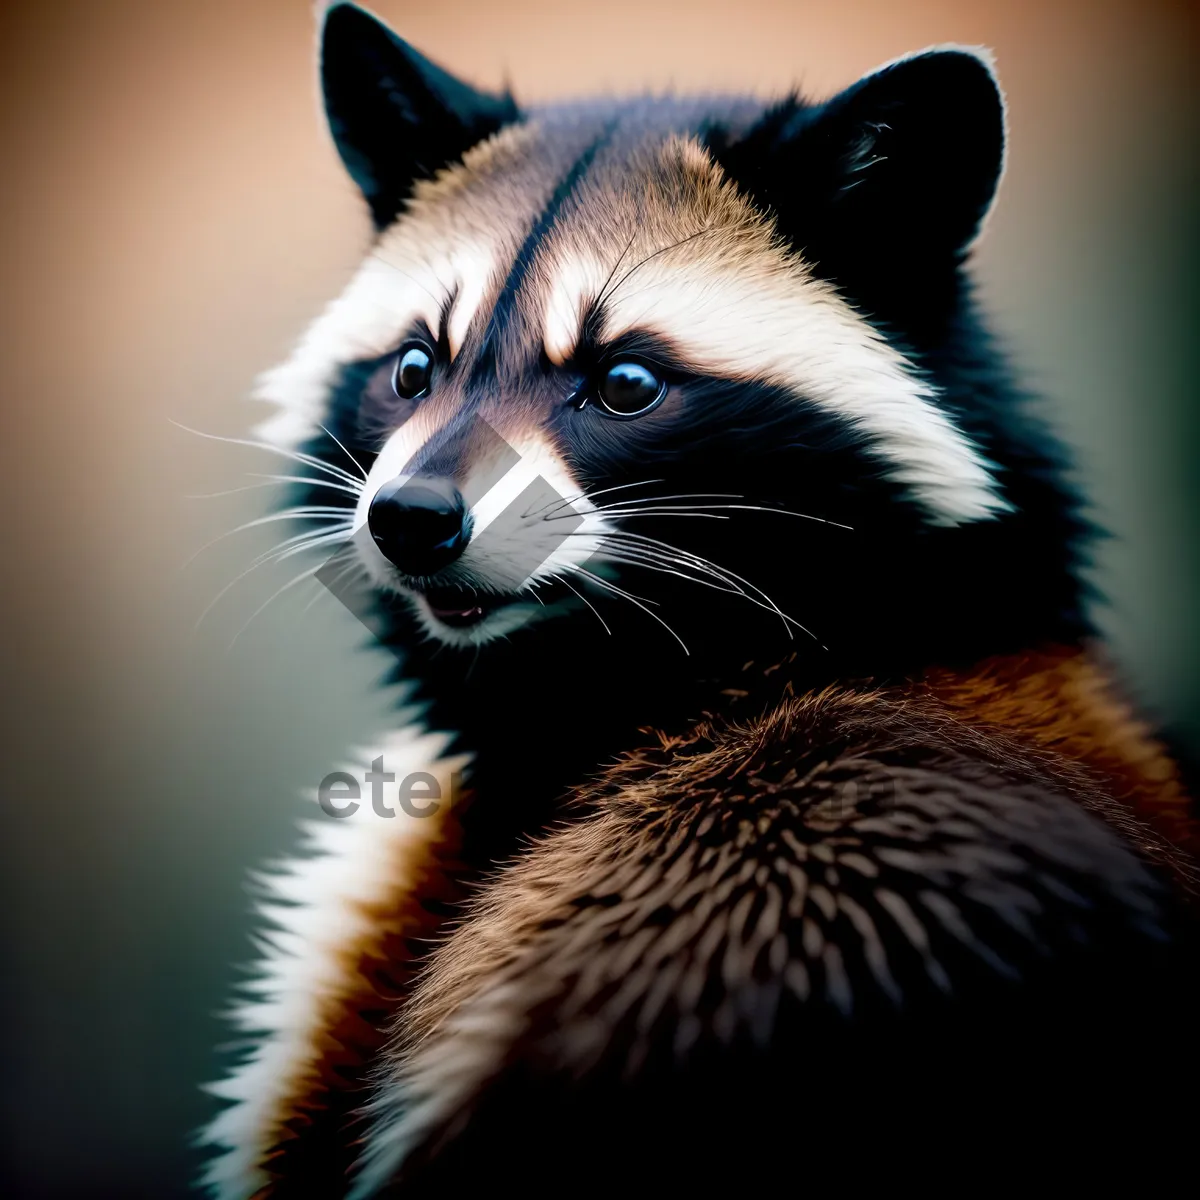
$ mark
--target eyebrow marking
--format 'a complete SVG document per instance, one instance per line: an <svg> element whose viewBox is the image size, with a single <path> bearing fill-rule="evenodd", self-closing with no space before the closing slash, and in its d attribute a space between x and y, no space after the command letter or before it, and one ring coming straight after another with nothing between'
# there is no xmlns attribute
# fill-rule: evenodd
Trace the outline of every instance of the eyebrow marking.
<svg viewBox="0 0 1200 1200"><path fill-rule="evenodd" d="M598 264L584 259L575 260L580 269L577 278L564 269L555 279L543 323L543 347L548 359L561 367L578 349L581 341L601 329L608 300L635 274L652 261L707 234L717 232L717 226L705 226L669 242L646 254L618 275L620 269L639 232L635 230L611 268L598 286L593 282ZM558 307L565 301L566 314Z"/></svg>
<svg viewBox="0 0 1200 1200"><path fill-rule="evenodd" d="M662 253L640 264L636 288L608 288L602 304L595 308L595 296L611 268L597 255L572 249L556 266L545 316L543 342L548 358L560 364L572 353L589 307L600 338L607 343L634 330L664 337L696 370L722 377L767 382L798 394L867 435L891 479L907 487L935 525L948 526L991 519L1011 509L992 473L992 465L938 404L936 389L916 372L906 358L871 328L832 288L811 277L801 262L746 245L735 255L730 242L708 253L675 259Z"/></svg>
<svg viewBox="0 0 1200 1200"><path fill-rule="evenodd" d="M490 257L461 250L451 257L451 269L456 278L455 292L449 303L444 325L450 360L454 360L462 346L468 330L486 295L494 266Z"/></svg>
<svg viewBox="0 0 1200 1200"><path fill-rule="evenodd" d="M516 308L516 299L539 248L564 205L576 190L600 150L611 140L617 124L614 118L583 150L554 190L546 204L533 223L517 254L502 286L483 336L479 354L468 381L473 385L494 378L496 347Z"/></svg>

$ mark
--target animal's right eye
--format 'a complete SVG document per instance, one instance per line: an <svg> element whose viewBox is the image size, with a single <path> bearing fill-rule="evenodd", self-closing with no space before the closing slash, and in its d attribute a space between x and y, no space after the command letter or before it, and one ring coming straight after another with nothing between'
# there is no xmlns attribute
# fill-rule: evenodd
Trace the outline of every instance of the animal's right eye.
<svg viewBox="0 0 1200 1200"><path fill-rule="evenodd" d="M434 359L432 348L422 342L413 342L402 348L397 358L392 377L392 387L398 397L405 400L417 399L428 391L432 378Z"/></svg>

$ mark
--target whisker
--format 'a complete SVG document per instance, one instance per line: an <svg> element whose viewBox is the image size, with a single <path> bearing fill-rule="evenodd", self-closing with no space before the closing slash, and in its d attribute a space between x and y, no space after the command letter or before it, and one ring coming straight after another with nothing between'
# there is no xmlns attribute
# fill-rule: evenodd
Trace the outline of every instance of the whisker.
<svg viewBox="0 0 1200 1200"><path fill-rule="evenodd" d="M342 442L325 426L322 423L319 427L324 431L346 455L350 460L356 469L362 476L364 484L368 481L368 477L367 473Z"/></svg>
<svg viewBox="0 0 1200 1200"><path fill-rule="evenodd" d="M184 431L204 439L266 451L305 465L339 478L344 482L357 487L359 482L356 477L343 470L316 457L299 451L290 451L270 443L244 438L233 438L199 431L168 418L171 424Z"/></svg>
<svg viewBox="0 0 1200 1200"><path fill-rule="evenodd" d="M854 528L843 523L797 511L774 506L745 503L706 503L686 505L681 503L669 504L665 502L694 500L703 501L723 500L744 501L744 495L732 493L677 493L663 496L623 499L615 503L595 506L596 511L615 518L637 515L654 511L656 515L687 512L752 511L792 516L852 532ZM658 509L632 507L657 504ZM585 494L589 499L604 492ZM552 513L542 519L558 519ZM619 485L623 487L638 485Z"/></svg>
<svg viewBox="0 0 1200 1200"><path fill-rule="evenodd" d="M371 251L371 257L408 279L419 287L438 305L439 309L445 306L445 297L439 297L415 276L399 267L396 263L384 257L377 251Z"/></svg>
<svg viewBox="0 0 1200 1200"><path fill-rule="evenodd" d="M280 551L287 550L294 546L302 546L308 542L318 539L330 538L353 532L353 522L348 522L331 528L321 528L313 530L306 530L298 534L288 537L273 547L257 555L254 561L258 562L267 560Z"/></svg>
<svg viewBox="0 0 1200 1200"><path fill-rule="evenodd" d="M186 499L204 499L221 497L272 486L276 483L293 483L340 491L356 498L361 495L362 488L354 488L332 480L324 480L298 476L276 475L261 475L257 473L246 473L253 477L260 478L265 481L209 493L193 494L185 495Z"/></svg>
<svg viewBox="0 0 1200 1200"><path fill-rule="evenodd" d="M306 520L331 522L336 518L346 519L349 510L345 507L325 506L301 506L254 519L222 533L203 544L182 563L179 570L184 570L204 552L225 539L253 528L283 520Z"/></svg>
<svg viewBox="0 0 1200 1200"><path fill-rule="evenodd" d="M599 586L629 601L649 615L667 630L675 640L679 642L686 655L690 656L690 652L686 644L667 622L654 612L642 598L636 597L630 593L604 580L576 564L572 565L569 569L582 576L586 577Z"/></svg>
<svg viewBox="0 0 1200 1200"><path fill-rule="evenodd" d="M636 226L601 287L597 297L590 307L592 312L597 311L603 304L608 288L625 257L636 239L639 230Z"/></svg>
<svg viewBox="0 0 1200 1200"><path fill-rule="evenodd" d="M566 505L572 505L580 500L586 499L590 502L597 496L635 487L648 486L665 481L659 479L655 479L618 485L593 492L581 491L570 497L562 498L560 503L556 504L552 501L548 507L551 513L556 512ZM549 519L547 516L542 519ZM536 511L533 515L537 515Z"/></svg>
<svg viewBox="0 0 1200 1200"><path fill-rule="evenodd" d="M612 631L594 605L580 592L561 574L555 573L551 577L562 583L578 597L594 614L608 635L612 637Z"/></svg>
<svg viewBox="0 0 1200 1200"><path fill-rule="evenodd" d="M605 511L609 508L625 505L655 503L683 500L742 500L746 498L741 494L729 493L678 493L658 496L635 498L631 500L621 500L615 505L598 506L598 511Z"/></svg>
<svg viewBox="0 0 1200 1200"><path fill-rule="evenodd" d="M778 615L784 622L791 637L790 625L794 625L824 649L828 649L814 633L793 617L781 610L778 605L766 592L732 570L694 553L650 537L621 530L603 536L601 553L606 542L620 546L628 541L647 550L652 550L678 563L681 559L694 568L701 570L726 583L740 584L754 592L763 602L760 606ZM741 592L749 600L758 604L754 597Z"/></svg>
<svg viewBox="0 0 1200 1200"><path fill-rule="evenodd" d="M274 548L257 556L249 565L221 588L208 603L195 622L194 631L198 630L218 602L239 582L255 570L269 562L282 561L293 554L316 548L321 545L344 541L351 532L351 526L343 529L321 533L309 532L287 540Z"/></svg>
<svg viewBox="0 0 1200 1200"><path fill-rule="evenodd" d="M612 298L620 287L624 285L637 271L654 259L714 231L714 227L705 227L653 252L635 264L599 299L593 307L598 310L602 304Z"/></svg>
<svg viewBox="0 0 1200 1200"><path fill-rule="evenodd" d="M637 548L660 555L672 561L685 562L727 582L735 580L765 596L759 589L730 570L696 553L653 538L623 530L619 530L603 536L602 543L610 543L627 548Z"/></svg>
<svg viewBox="0 0 1200 1200"><path fill-rule="evenodd" d="M264 601L251 615L245 623L236 633L226 649L226 653L231 652L238 639L249 627L252 622L275 600L286 592L300 583L312 577L323 569L324 563L306 570L286 583Z"/></svg>
<svg viewBox="0 0 1200 1200"><path fill-rule="evenodd" d="M707 512L700 508L673 508L619 511L604 514L616 518L621 518L641 516L683 516L698 517L706 519L731 520L729 516L718 513ZM556 517L552 519L566 519L561 517Z"/></svg>
<svg viewBox="0 0 1200 1200"><path fill-rule="evenodd" d="M704 571L720 582L700 578L677 568L681 566L691 566L696 569L703 569L700 564L693 564L683 561L648 557L627 548L616 554L602 552L597 556L605 561L675 576L689 582L698 584L726 594L741 597L755 606L780 618L789 637L793 637L791 629L792 624L808 634L804 626L784 612L763 592L761 599L737 585L734 578L728 578L712 569ZM762 591L751 584L746 584L758 593Z"/></svg>
<svg viewBox="0 0 1200 1200"><path fill-rule="evenodd" d="M658 509L631 509L627 506L637 501L621 501L626 507L622 508L617 505L607 506L598 510L614 518L648 515L676 515L686 513L704 513L709 514L728 511L751 511L790 516L852 532L854 528L839 522L796 511L769 506L749 504L734 504L668 505ZM646 503L652 502L647 498Z"/></svg>
<svg viewBox="0 0 1200 1200"><path fill-rule="evenodd" d="M360 573L369 577L365 567L355 554L351 553L346 554L347 560L329 582L326 591L339 586L355 573ZM322 593L318 591L300 612L305 613L314 606L321 597ZM326 562L331 562L340 555L336 554Z"/></svg>
<svg viewBox="0 0 1200 1200"><path fill-rule="evenodd" d="M642 568L673 576L732 595L737 595L747 599L754 600L744 590L727 586L723 587L718 583L687 574L665 560L641 554L628 548L616 553L602 551L596 556L608 563Z"/></svg>
<svg viewBox="0 0 1200 1200"><path fill-rule="evenodd" d="M632 565L645 565L682 578L709 586L717 586L706 579L702 579L684 572L681 568L687 568L716 580L725 587L716 589L739 595L758 603L757 599L746 592L744 587L738 586L737 580L726 572L707 560L683 554L674 554L651 547L609 539L621 555L629 556ZM616 562L616 557L602 546L598 556ZM777 611L774 606L767 604L771 611Z"/></svg>
<svg viewBox="0 0 1200 1200"><path fill-rule="evenodd" d="M666 573L676 574L683 578L711 585L709 580L700 579L683 573L680 568L691 568L731 586L733 582L702 560L690 560L683 556L672 555L650 547L614 542L615 553L602 546L595 556L610 561L617 561L617 556L628 556L628 561L639 564L652 564ZM742 595L746 594L743 589L727 586L724 590L732 591Z"/></svg>

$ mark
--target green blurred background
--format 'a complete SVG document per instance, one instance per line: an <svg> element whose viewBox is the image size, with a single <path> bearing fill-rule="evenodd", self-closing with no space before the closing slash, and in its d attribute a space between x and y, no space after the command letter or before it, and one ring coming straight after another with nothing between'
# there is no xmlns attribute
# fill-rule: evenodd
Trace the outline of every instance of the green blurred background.
<svg viewBox="0 0 1200 1200"><path fill-rule="evenodd" d="M227 538L184 565L205 541L264 511L263 492L189 499L251 482L244 472L276 469L266 456L188 435L170 423L238 436L260 415L244 398L256 373L281 358L304 325L346 280L367 243L367 221L322 129L314 82L315 22L307 0L32 0L0 6L3 240L0 394L4 405L6 565L2 595L5 722L3 1153L15 1196L164 1197L183 1194L194 1160L185 1139L211 1107L196 1085L215 1073L214 1045L230 1036L216 1016L249 950L245 869L291 845L296 816L313 814L316 781L388 722L387 700L373 685L387 664L359 648L361 627L310 583L280 597L231 640L289 573L260 570L233 586L196 629L205 605L276 536L271 526ZM527 101L593 88L751 88L769 96L795 83L821 96L892 56L947 40L993 47L1012 108L1009 170L977 261L982 290L1000 328L1069 441L1114 538L1103 546L1096 574L1111 602L1101 614L1135 690L1152 712L1200 744L1200 576L1197 370L1196 11L1187 3L876 0L611 0L603 4L378 1L377 10L428 54L484 85L508 80Z"/></svg>

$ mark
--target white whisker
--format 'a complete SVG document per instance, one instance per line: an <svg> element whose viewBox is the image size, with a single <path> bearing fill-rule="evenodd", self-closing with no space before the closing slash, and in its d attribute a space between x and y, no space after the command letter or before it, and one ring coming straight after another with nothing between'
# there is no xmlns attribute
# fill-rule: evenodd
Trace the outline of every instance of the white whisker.
<svg viewBox="0 0 1200 1200"><path fill-rule="evenodd" d="M618 485L593 492L581 491L570 497L562 498L558 505L551 501L550 512L556 512L566 505L572 505L580 500L586 499L590 502L599 496L622 490L638 487L648 486L665 481L659 479L641 481ZM547 516L542 519L549 519Z"/></svg>
<svg viewBox="0 0 1200 1200"><path fill-rule="evenodd" d="M356 469L362 476L364 484L366 483L368 478L367 473L346 447L324 424L319 426L335 443L346 455L350 460Z"/></svg>
<svg viewBox="0 0 1200 1200"><path fill-rule="evenodd" d="M689 505L675 503L667 505L664 501L713 498L718 499L725 498L733 494L698 493L624 500L610 505L597 506L596 510L607 517L616 518L650 515L678 515L687 514L714 515L719 513L740 511L765 513L789 516L852 532L854 527L839 522L792 510L771 506L746 503L704 503ZM548 517L543 519L564 519L574 514L565 514L564 517ZM652 508L632 507L637 505L657 505Z"/></svg>
<svg viewBox="0 0 1200 1200"><path fill-rule="evenodd" d="M604 541L619 545L627 539L648 550L655 550L673 560L686 559L686 564L703 571L728 584L740 584L761 598L761 606L773 612L783 620L791 637L790 625L794 625L824 648L815 634L792 616L782 611L773 599L759 587L731 570L698 555L653 538L624 531L605 535ZM759 600L738 588L738 592L754 603L759 604Z"/></svg>
<svg viewBox="0 0 1200 1200"><path fill-rule="evenodd" d="M646 497L620 501L615 504L603 506L596 506L598 511L605 512L624 506L648 504L659 504L671 501L712 499L717 500L740 500L745 498L741 494L727 493L679 493L660 496Z"/></svg>
<svg viewBox="0 0 1200 1200"><path fill-rule="evenodd" d="M306 520L330 522L337 518L344 520L351 515L347 508L340 506L301 506L254 519L222 533L203 544L181 564L180 570L185 569L208 549L227 538L250 529L283 520Z"/></svg>
<svg viewBox="0 0 1200 1200"><path fill-rule="evenodd" d="M780 618L789 637L793 637L791 629L793 625L815 640L815 636L804 626L788 614L783 612L767 594L749 582L745 584L760 595L752 595L736 583L741 578L731 574L727 576L718 570L707 569L700 563L692 563L681 559L642 557L647 551L625 548L614 554L602 550L597 557L615 564L636 567L678 577L688 582L695 583L729 595L739 596L755 606ZM681 566L703 571L721 582L716 582L698 577L676 568Z"/></svg>
<svg viewBox="0 0 1200 1200"><path fill-rule="evenodd" d="M368 573L363 565L354 554L346 554L346 561L335 576L329 581L325 590L330 591L339 586L349 578L356 574L360 574L369 577ZM322 592L317 592L301 611L305 613L314 606L321 597ZM326 562L333 562L332 558ZM333 557L337 557L336 553Z"/></svg>
<svg viewBox="0 0 1200 1200"><path fill-rule="evenodd" d="M231 640L226 650L227 653L232 650L237 640L246 630L258 615L262 613L273 601L292 588L315 575L323 568L324 562L303 572L287 582L264 601L251 615Z"/></svg>
<svg viewBox="0 0 1200 1200"><path fill-rule="evenodd" d="M171 423L181 430L206 439L266 451L289 459L339 478L344 482L353 486L358 486L358 479L347 472L314 456L298 451L288 450L273 444L252 439L234 438L207 433L189 427L171 419Z"/></svg>
<svg viewBox="0 0 1200 1200"><path fill-rule="evenodd" d="M309 531L286 540L275 547L258 555L249 565L221 588L208 603L197 619L193 629L198 630L208 615L220 600L239 582L261 566L269 562L281 561L295 554L324 545L346 540L352 531L352 527L348 525L333 531Z"/></svg>
<svg viewBox="0 0 1200 1200"><path fill-rule="evenodd" d="M562 583L578 597L594 614L608 635L612 637L612 631L594 605L563 576L561 574L555 573L552 577Z"/></svg>
<svg viewBox="0 0 1200 1200"><path fill-rule="evenodd" d="M671 626L649 607L648 603L626 591L602 579L578 565L570 565L568 569L590 580L599 586L629 601L645 612L662 625L681 646L685 654L690 657L690 652L687 646Z"/></svg>
<svg viewBox="0 0 1200 1200"><path fill-rule="evenodd" d="M204 499L221 497L272 486L276 483L292 483L340 491L356 498L361 495L362 487L354 488L333 480L316 479L308 477L280 475L260 475L256 473L246 473L265 481L214 492L185 495L186 499Z"/></svg>

